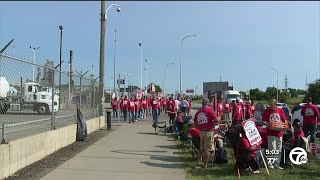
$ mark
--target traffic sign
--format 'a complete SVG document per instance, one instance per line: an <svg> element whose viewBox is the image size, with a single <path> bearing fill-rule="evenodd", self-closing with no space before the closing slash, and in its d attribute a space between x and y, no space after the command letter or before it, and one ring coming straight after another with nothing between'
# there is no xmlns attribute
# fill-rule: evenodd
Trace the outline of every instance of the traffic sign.
<svg viewBox="0 0 320 180"><path fill-rule="evenodd" d="M186 89L186 93L194 93L194 90L192 89Z"/></svg>
<svg viewBox="0 0 320 180"><path fill-rule="evenodd" d="M118 79L117 82L117 84L121 84L125 84L125 79ZM120 80L120 83L119 82Z"/></svg>

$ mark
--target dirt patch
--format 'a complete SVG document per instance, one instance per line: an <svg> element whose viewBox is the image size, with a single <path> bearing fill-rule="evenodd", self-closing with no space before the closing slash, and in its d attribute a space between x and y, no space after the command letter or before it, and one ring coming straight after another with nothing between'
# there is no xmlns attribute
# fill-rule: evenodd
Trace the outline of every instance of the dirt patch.
<svg viewBox="0 0 320 180"><path fill-rule="evenodd" d="M112 127L114 128L110 131L105 129L98 130L88 135L86 140L84 141L77 141L68 146L65 147L55 152L41 160L38 161L20 170L14 174L5 179L8 180L20 180L35 179L39 179L43 177L52 171L84 150L88 147L96 142L105 136L109 133L117 128L118 127Z"/></svg>

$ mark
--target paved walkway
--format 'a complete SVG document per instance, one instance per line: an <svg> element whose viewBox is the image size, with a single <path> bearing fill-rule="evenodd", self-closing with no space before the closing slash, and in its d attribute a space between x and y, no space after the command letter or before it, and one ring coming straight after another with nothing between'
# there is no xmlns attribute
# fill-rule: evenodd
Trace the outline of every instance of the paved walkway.
<svg viewBox="0 0 320 180"><path fill-rule="evenodd" d="M72 179L83 180L98 180L103 179L122 180L126 179L131 180L141 180L145 179L154 180L160 179L171 180L171 179L180 180L185 179L185 174L181 160L177 149L175 140L167 135L155 135L152 127L152 123L149 115L149 118L136 123L120 123L121 126L82 152L42 178L44 180L68 180ZM167 116L161 116L158 120L167 120Z"/></svg>

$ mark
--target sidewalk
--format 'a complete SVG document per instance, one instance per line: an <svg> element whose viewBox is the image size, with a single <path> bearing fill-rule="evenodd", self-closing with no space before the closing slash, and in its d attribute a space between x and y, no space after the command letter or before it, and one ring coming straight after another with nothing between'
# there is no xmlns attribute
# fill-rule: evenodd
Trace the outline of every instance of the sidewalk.
<svg viewBox="0 0 320 180"><path fill-rule="evenodd" d="M174 139L164 135L155 135L152 126L151 118L150 115L147 119L134 123L120 123L121 126L82 152L42 178L44 180L68 180L72 179L83 180L98 180L102 179L123 180L127 179L134 180L141 180L145 179L154 180L161 179L172 180L170 179L180 180L185 179L185 174L183 166L183 163L179 157L179 153ZM161 115L158 120L168 120L167 116ZM119 123L113 123L114 126ZM120 121L123 122L122 118ZM114 122L118 120L113 120Z"/></svg>

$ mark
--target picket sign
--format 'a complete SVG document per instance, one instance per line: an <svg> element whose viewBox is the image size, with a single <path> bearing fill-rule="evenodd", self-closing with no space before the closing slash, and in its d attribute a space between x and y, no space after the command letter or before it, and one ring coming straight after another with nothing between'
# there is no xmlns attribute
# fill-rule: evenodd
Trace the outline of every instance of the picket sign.
<svg viewBox="0 0 320 180"><path fill-rule="evenodd" d="M310 143L310 148L312 157L314 157L318 159L320 159L320 144Z"/></svg>
<svg viewBox="0 0 320 180"><path fill-rule="evenodd" d="M252 118L247 120L243 122L242 121L242 126L244 129L246 135L248 139L251 146L256 146L262 144L262 139L258 130L256 127L254 122Z"/></svg>

